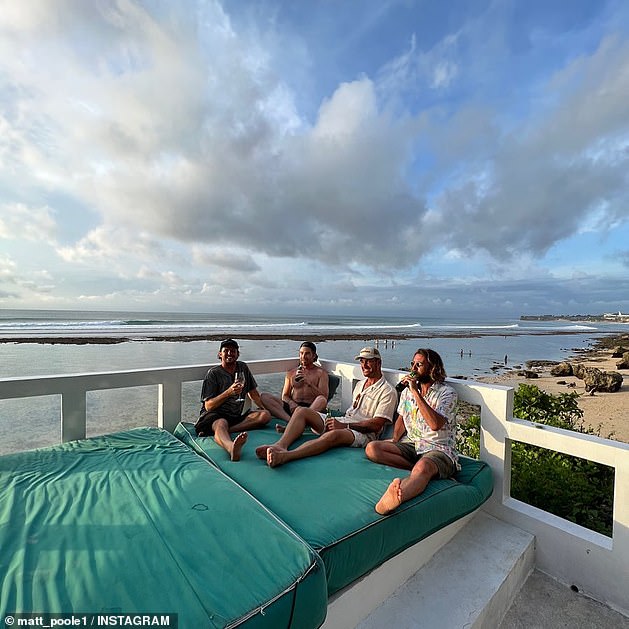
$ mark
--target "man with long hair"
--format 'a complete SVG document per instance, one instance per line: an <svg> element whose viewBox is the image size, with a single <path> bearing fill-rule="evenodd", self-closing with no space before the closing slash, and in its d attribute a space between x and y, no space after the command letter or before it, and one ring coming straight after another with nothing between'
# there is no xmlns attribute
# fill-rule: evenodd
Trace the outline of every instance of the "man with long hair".
<svg viewBox="0 0 629 629"><path fill-rule="evenodd" d="M442 359L436 351L429 349L418 349L413 356L410 373L401 381L406 385L401 394L392 439L367 443L366 454L371 461L411 471L408 477L394 479L376 505L375 510L382 515L390 513L403 503L422 493L432 478L449 478L460 469L455 448L457 395L454 389L445 383L446 374Z"/></svg>

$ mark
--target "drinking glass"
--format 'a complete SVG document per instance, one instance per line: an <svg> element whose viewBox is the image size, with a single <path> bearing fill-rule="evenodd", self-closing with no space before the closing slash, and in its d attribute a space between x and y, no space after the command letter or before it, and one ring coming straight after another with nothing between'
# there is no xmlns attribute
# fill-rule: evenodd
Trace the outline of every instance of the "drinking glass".
<svg viewBox="0 0 629 629"><path fill-rule="evenodd" d="M235 375L235 382L242 382L244 385L245 377L244 379L244 374L241 372L237 372ZM236 402L243 402L246 400L245 399L241 392L239 396L236 400Z"/></svg>

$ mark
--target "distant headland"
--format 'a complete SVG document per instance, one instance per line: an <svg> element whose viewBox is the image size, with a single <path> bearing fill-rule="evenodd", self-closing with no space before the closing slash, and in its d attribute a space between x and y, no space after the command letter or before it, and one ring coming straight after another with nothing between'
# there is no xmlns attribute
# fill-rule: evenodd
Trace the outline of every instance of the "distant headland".
<svg viewBox="0 0 629 629"><path fill-rule="evenodd" d="M629 323L629 314L623 314L621 311L616 313L590 314L565 315L567 314L557 315L546 314L542 315L521 315L519 320L526 321L568 321L581 322L585 321L592 322L604 322L625 323Z"/></svg>

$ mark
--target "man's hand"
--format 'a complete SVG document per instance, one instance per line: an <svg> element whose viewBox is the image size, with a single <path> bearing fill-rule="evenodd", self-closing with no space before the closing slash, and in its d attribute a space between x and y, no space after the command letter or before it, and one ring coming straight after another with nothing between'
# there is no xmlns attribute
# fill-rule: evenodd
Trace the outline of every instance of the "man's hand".
<svg viewBox="0 0 629 629"><path fill-rule="evenodd" d="M300 365L299 366L296 370L294 377L294 383L301 383L304 377L303 371L303 367L304 366Z"/></svg>
<svg viewBox="0 0 629 629"><path fill-rule="evenodd" d="M234 381L228 390L230 392L230 396L236 396L240 395L244 387L244 381Z"/></svg>
<svg viewBox="0 0 629 629"><path fill-rule="evenodd" d="M325 421L325 431L327 432L333 430L346 429L349 427L346 423L339 421L333 417L328 417Z"/></svg>
<svg viewBox="0 0 629 629"><path fill-rule="evenodd" d="M405 381L411 391L417 391L419 390L419 386L414 376L408 375L403 378L404 383Z"/></svg>

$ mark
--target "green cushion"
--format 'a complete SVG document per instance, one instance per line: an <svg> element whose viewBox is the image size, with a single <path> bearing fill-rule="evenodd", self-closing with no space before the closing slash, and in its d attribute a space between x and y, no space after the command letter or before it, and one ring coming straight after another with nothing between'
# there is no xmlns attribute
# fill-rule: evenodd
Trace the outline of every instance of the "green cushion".
<svg viewBox="0 0 629 629"><path fill-rule="evenodd" d="M317 554L279 520L226 476L165 431L154 428L143 428L43 449L0 457L0 617L16 612L178 613L179 627L277 627L282 626L317 627L324 621L327 603L325 576Z"/></svg>
<svg viewBox="0 0 629 629"><path fill-rule="evenodd" d="M206 457L275 513L315 549L319 552L325 564L330 595L406 548L478 508L492 493L492 475L489 466L480 461L462 458L462 471L453 479L431 481L423 494L405 503L389 516L381 517L375 511L373 507L393 479L407 472L369 462L362 449L338 448L318 456L300 460L272 469L255 457L255 446L276 442L278 436L272 427L251 431L240 462L232 463L224 450L215 444L212 438L197 438L192 424L181 423L174 434Z"/></svg>

